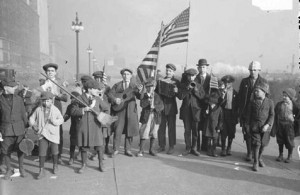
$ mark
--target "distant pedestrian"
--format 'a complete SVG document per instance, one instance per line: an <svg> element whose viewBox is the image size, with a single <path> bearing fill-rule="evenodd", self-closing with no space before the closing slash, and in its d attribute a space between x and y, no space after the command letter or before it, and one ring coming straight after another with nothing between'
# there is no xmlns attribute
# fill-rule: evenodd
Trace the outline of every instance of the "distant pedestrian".
<svg viewBox="0 0 300 195"><path fill-rule="evenodd" d="M247 110L248 115L247 116L245 126L251 134L252 146L254 159L253 168L252 166L253 171L258 171L258 165L261 167L266 167L262 159L262 155L264 148L268 145L270 138L270 131L273 124L274 118L274 106L273 101L266 96L269 92L269 87L268 82L262 81L257 83L254 89L254 95L253 99L249 104Z"/></svg>
<svg viewBox="0 0 300 195"><path fill-rule="evenodd" d="M37 133L39 137L39 164L40 170L37 179L40 179L46 176L45 175L44 165L46 158L48 149L50 148L52 153L53 161L53 174L56 174L58 171L58 147L60 139L60 125L62 125L64 121L63 117L60 111L54 104L54 95L50 92L42 92L40 99L42 101L42 105L36 108L32 114L29 119L29 123Z"/></svg>
<svg viewBox="0 0 300 195"><path fill-rule="evenodd" d="M285 161L284 162L288 163L290 162L292 157L293 149L295 146L294 139L296 135L299 135L299 130L295 124L296 120L295 116L298 116L299 112L299 105L295 103L296 97L296 92L295 90L291 88L286 88L288 89L283 90L283 96L282 101L278 102L275 108L275 117L274 124L273 126L271 135L276 137L277 143L279 147L279 155L277 159L276 160L280 162L283 161L283 147L285 146L288 151L288 155Z"/></svg>
<svg viewBox="0 0 300 195"><path fill-rule="evenodd" d="M223 115L221 106L217 103L219 103L219 94L215 92L213 92L209 95L208 102L208 106L204 113L203 130L204 133L208 140L208 144L207 153L210 156L215 157L219 156L216 153L216 147L217 143L218 133L221 132L223 123Z"/></svg>

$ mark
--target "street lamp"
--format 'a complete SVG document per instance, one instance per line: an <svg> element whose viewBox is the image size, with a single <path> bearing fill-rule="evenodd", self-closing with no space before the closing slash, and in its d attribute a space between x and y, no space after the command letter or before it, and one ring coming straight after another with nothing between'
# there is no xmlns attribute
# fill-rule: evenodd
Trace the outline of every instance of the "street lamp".
<svg viewBox="0 0 300 195"><path fill-rule="evenodd" d="M93 51L91 47L90 46L89 44L89 48L88 46L87 50L89 61L89 75L93 74L91 72L91 56L90 58L91 54L92 52L93 54Z"/></svg>
<svg viewBox="0 0 300 195"><path fill-rule="evenodd" d="M94 55L92 59L93 65L94 66L92 66L95 71L96 68L95 67L97 60Z"/></svg>
<svg viewBox="0 0 300 195"><path fill-rule="evenodd" d="M85 29L84 28L82 25L82 22L79 22L78 15L77 11L76 14L75 23L73 20L71 28L74 32L75 30L76 36L76 79L78 82L79 78L78 78L79 76L79 32Z"/></svg>

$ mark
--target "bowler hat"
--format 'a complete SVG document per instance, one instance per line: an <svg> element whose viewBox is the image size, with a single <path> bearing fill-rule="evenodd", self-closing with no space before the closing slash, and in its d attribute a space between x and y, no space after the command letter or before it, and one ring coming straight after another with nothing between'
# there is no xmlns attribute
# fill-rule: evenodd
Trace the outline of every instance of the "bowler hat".
<svg viewBox="0 0 300 195"><path fill-rule="evenodd" d="M43 91L41 94L40 98L41 100L45 100L52 99L54 96L51 92L47 91Z"/></svg>
<svg viewBox="0 0 300 195"><path fill-rule="evenodd" d="M210 65L208 64L206 59L199 59L198 62L199 63L195 65L200 66L205 66L203 65L208 66Z"/></svg>
<svg viewBox="0 0 300 195"><path fill-rule="evenodd" d="M288 88L284 90L283 89L283 93L285 93L291 100L295 100L296 98L296 91L292 88Z"/></svg>
<svg viewBox="0 0 300 195"><path fill-rule="evenodd" d="M233 76L229 75L226 75L222 77L221 80L222 81L225 83L231 83L235 81L235 78Z"/></svg>
<svg viewBox="0 0 300 195"><path fill-rule="evenodd" d="M170 64L170 63L166 65L166 68L169 68L173 70L174 71L176 71L176 66L174 64Z"/></svg>
<svg viewBox="0 0 300 195"><path fill-rule="evenodd" d="M57 70L58 69L58 65L54 63L47 63L49 64L45 64L43 67L43 70L46 71L47 71L48 68L51 67L55 68Z"/></svg>
<svg viewBox="0 0 300 195"><path fill-rule="evenodd" d="M131 73L132 74L133 73L131 69L127 68L123 68L120 72L120 73L122 76L124 72L127 71Z"/></svg>
<svg viewBox="0 0 300 195"><path fill-rule="evenodd" d="M1 81L1 85L3 86L14 87L18 85L18 83L13 80L5 78Z"/></svg>
<svg viewBox="0 0 300 195"><path fill-rule="evenodd" d="M199 72L195 69L193 68L189 68L191 69L187 69L185 72L185 73L193 76L193 75L197 75L198 73Z"/></svg>

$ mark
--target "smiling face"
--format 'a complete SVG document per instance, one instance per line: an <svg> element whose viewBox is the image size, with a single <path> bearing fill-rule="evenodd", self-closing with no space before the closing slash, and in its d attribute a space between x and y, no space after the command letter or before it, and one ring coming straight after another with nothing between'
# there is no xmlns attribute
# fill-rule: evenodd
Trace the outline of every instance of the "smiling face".
<svg viewBox="0 0 300 195"><path fill-rule="evenodd" d="M166 77L168 78L172 78L173 77L175 73L174 70L173 70L170 68L166 68Z"/></svg>
<svg viewBox="0 0 300 195"><path fill-rule="evenodd" d="M46 71L47 76L51 79L54 79L57 73L56 69L53 67L48 67Z"/></svg>

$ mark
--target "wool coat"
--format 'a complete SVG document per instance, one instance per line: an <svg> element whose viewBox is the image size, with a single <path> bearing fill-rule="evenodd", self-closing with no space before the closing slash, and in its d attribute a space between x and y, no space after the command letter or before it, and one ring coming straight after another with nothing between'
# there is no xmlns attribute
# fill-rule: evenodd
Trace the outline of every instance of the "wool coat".
<svg viewBox="0 0 300 195"><path fill-rule="evenodd" d="M25 128L27 125L28 121L24 104L23 99L19 96L15 94L11 95L2 94L0 97L0 131L3 137L4 136L17 136L24 135L25 133ZM9 98L12 98L12 102L8 101L7 97L10 96Z"/></svg>
<svg viewBox="0 0 300 195"><path fill-rule="evenodd" d="M71 116L71 110L74 105L74 101L72 101L67 107L66 111L63 117L65 122L70 119L71 121L69 132L70 138L70 145L77 145L77 126L78 128L77 120L78 120L76 116Z"/></svg>
<svg viewBox="0 0 300 195"><path fill-rule="evenodd" d="M136 98L140 99L140 95L137 88L130 83L129 87L128 87L127 91L130 91L128 95L134 97L128 102L127 106L123 109L117 112L112 109L111 111L112 115L117 116L118 116L118 120L113 124L112 125L113 131L116 131L116 129L123 129L122 133L129 137L131 137L139 135L139 123L137 109ZM116 98L117 97L124 93L123 81L120 81L113 86L110 91L111 96ZM119 126L123 124L124 124L125 123L124 127ZM112 107L115 103L116 102L112 102Z"/></svg>
<svg viewBox="0 0 300 195"><path fill-rule="evenodd" d="M215 105L212 109L209 105L203 117L204 118L203 125L203 133L204 133L206 137L212 138L216 138L218 137L218 133L217 130L222 130L223 120L223 116L222 109L219 105Z"/></svg>
<svg viewBox="0 0 300 195"><path fill-rule="evenodd" d="M76 101L75 101L73 106L71 108L71 116L75 117L76 121L77 139L77 145L80 147L85 147L102 146L103 144L103 134L101 128L101 123L97 120L97 116L95 113L91 112L83 112L83 108L86 107L80 103ZM94 107L93 110L99 113L99 112L103 112L107 113L109 109L107 105L99 98L101 97L95 97L96 102ZM81 94L83 95L78 96L78 99L84 102L88 105L90 105L89 99L85 93Z"/></svg>
<svg viewBox="0 0 300 195"><path fill-rule="evenodd" d="M156 93L154 93L154 109L151 109L151 102L147 93L145 93L143 98L142 98L140 102L140 106L142 107L142 110L140 118L140 123L145 124L148 122L149 118L151 112L154 112L154 116L155 124L160 124L161 122L161 112L164 108L164 104L160 97L161 96Z"/></svg>
<svg viewBox="0 0 300 195"><path fill-rule="evenodd" d="M205 93L203 87L198 83L196 83L196 86L192 89L188 89L186 85L184 84L181 85L179 89L178 96L180 100L183 100L182 103L180 110L180 119L184 120L185 121L189 121L189 119L185 117L189 117L188 112L189 114L191 109L193 116L193 121L198 122L200 121L201 113L201 104L204 100Z"/></svg>

